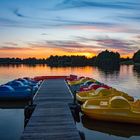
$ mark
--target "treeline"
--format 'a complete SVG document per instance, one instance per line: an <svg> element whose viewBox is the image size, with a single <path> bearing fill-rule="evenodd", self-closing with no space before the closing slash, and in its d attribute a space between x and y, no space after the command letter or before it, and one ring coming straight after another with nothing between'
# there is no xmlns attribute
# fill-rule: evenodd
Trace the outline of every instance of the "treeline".
<svg viewBox="0 0 140 140"><path fill-rule="evenodd" d="M111 52L107 50L105 51L104 51L98 54L98 55L95 60L95 65L100 66L104 66L105 65L109 66L112 65L110 66L114 65L115 65L115 66L120 64L120 54L117 52Z"/></svg>
<svg viewBox="0 0 140 140"><path fill-rule="evenodd" d="M47 59L43 59L29 58L24 59L16 58L0 58L0 64L41 64L42 63L43 64L47 62Z"/></svg>
<svg viewBox="0 0 140 140"><path fill-rule="evenodd" d="M134 63L140 63L140 50L138 50L135 54L134 52L133 59Z"/></svg>
<svg viewBox="0 0 140 140"><path fill-rule="evenodd" d="M107 51L103 51L96 56L97 57L88 58L84 56L51 56L48 58L44 59L28 58L24 59L16 58L0 58L0 64L30 64L28 65L37 64L46 64L53 67L54 66L90 66L94 65L99 66L105 66L103 65L110 66L116 66L120 64L120 62L124 62L133 61L135 63L140 63L140 50L135 53L132 59L128 58L120 58L120 54L118 52L114 52L106 50Z"/></svg>
<svg viewBox="0 0 140 140"><path fill-rule="evenodd" d="M95 58L96 57L88 58L84 56L50 56L47 60L47 64L50 66L82 66L93 65L95 60Z"/></svg>

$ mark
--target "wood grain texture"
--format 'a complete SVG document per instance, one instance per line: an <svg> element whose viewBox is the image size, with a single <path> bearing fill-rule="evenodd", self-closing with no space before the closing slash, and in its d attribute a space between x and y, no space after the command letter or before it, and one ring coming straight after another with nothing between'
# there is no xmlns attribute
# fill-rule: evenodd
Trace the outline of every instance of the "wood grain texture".
<svg viewBox="0 0 140 140"><path fill-rule="evenodd" d="M36 103L36 107L24 131L21 137L21 140L80 140L80 136L77 129L76 128L70 109L68 105L70 103L73 101L71 94L68 87L63 79L50 79L44 81L35 98L34 103L35 105Z"/></svg>

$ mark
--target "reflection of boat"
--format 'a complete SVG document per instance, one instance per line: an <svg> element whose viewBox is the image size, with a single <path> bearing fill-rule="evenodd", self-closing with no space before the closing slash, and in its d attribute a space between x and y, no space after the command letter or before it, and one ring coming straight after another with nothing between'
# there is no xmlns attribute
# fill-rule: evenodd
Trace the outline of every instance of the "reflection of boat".
<svg viewBox="0 0 140 140"><path fill-rule="evenodd" d="M24 109L25 107L26 106L30 103L27 101L0 101L0 109L16 109L14 108L18 109L16 108L20 109Z"/></svg>
<svg viewBox="0 0 140 140"><path fill-rule="evenodd" d="M83 103L84 102L87 100L92 99L109 99L110 97L117 96L122 96L128 100L130 101L134 101L134 98L125 93L112 88L108 89L107 89L103 87L100 87L95 90L93 89L89 91L82 92L78 92L76 95L77 100Z"/></svg>
<svg viewBox="0 0 140 140"><path fill-rule="evenodd" d="M140 124L140 101L132 102L132 103L128 101L128 100L121 96L115 96L108 100L109 99L103 100L87 100L82 106L82 111L83 111L85 115L90 116L88 117L96 119L100 120L111 121L122 122L131 123Z"/></svg>
<svg viewBox="0 0 140 140"><path fill-rule="evenodd" d="M93 119L88 118L84 115L81 117L83 126L88 129L101 132L104 133L108 133L106 134L112 135L124 137L127 137L128 138L132 136L140 136L140 125L132 124L125 123L127 124L121 123L111 122L101 121Z"/></svg>

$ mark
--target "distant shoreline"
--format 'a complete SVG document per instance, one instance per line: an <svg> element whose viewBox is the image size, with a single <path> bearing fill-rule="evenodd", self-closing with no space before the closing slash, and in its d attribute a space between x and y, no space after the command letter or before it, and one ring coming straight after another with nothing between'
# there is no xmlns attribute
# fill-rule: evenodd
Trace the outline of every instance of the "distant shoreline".
<svg viewBox="0 0 140 140"><path fill-rule="evenodd" d="M64 67L68 66L72 67L81 66L91 66L106 67L110 68L117 67L120 65L140 65L140 50L139 50L135 53L134 54L133 58L121 58L119 53L117 52L115 52L106 50L101 52L98 55L91 58L87 58L86 56L74 56L76 55L66 56L67 55L61 56L56 55L54 56L52 55L48 58L42 58L38 59L34 57L32 59L31 57L22 59L20 58L0 58L0 65L17 64L17 65L22 64L32 65L41 64L46 64L51 67Z"/></svg>
<svg viewBox="0 0 140 140"><path fill-rule="evenodd" d="M67 66L76 67L80 66L78 67L85 66L98 66L95 63L95 58L90 58L92 59L85 58L87 59L83 58L85 59L83 60L87 62L82 62L82 64L80 60L79 62L77 61L76 63L74 62L62 60L58 62L52 61L48 61L48 59L43 59L29 58L25 59L13 58L0 58L0 65L23 65L21 64L28 65L34 65L43 64L47 65L51 67L65 67ZM126 60L128 59L122 58L124 59L120 58L120 63L118 64L123 65L140 65L140 63L134 63L132 59Z"/></svg>
<svg viewBox="0 0 140 140"><path fill-rule="evenodd" d="M94 65L49 65L46 63L17 63L19 62L11 63L6 63L2 62L4 63L0 63L0 66L5 65L47 65L51 67L67 67L65 66L74 67L80 67L83 66L81 67L88 66L97 66L93 64ZM140 63L135 63L132 61L126 61L124 62L120 62L120 65L133 65L140 66Z"/></svg>

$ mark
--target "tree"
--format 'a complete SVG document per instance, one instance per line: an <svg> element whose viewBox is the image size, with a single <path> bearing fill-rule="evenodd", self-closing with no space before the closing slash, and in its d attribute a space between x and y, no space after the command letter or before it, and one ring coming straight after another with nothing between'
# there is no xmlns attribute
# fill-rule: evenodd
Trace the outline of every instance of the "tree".
<svg viewBox="0 0 140 140"><path fill-rule="evenodd" d="M138 50L135 54L134 52L133 59L134 63L140 63L140 50Z"/></svg>
<svg viewBox="0 0 140 140"><path fill-rule="evenodd" d="M100 52L96 58L95 63L97 66L104 66L105 65L106 66L119 65L120 61L120 54L117 52L112 52L111 50L111 52L107 50L106 51L102 51L101 54Z"/></svg>

